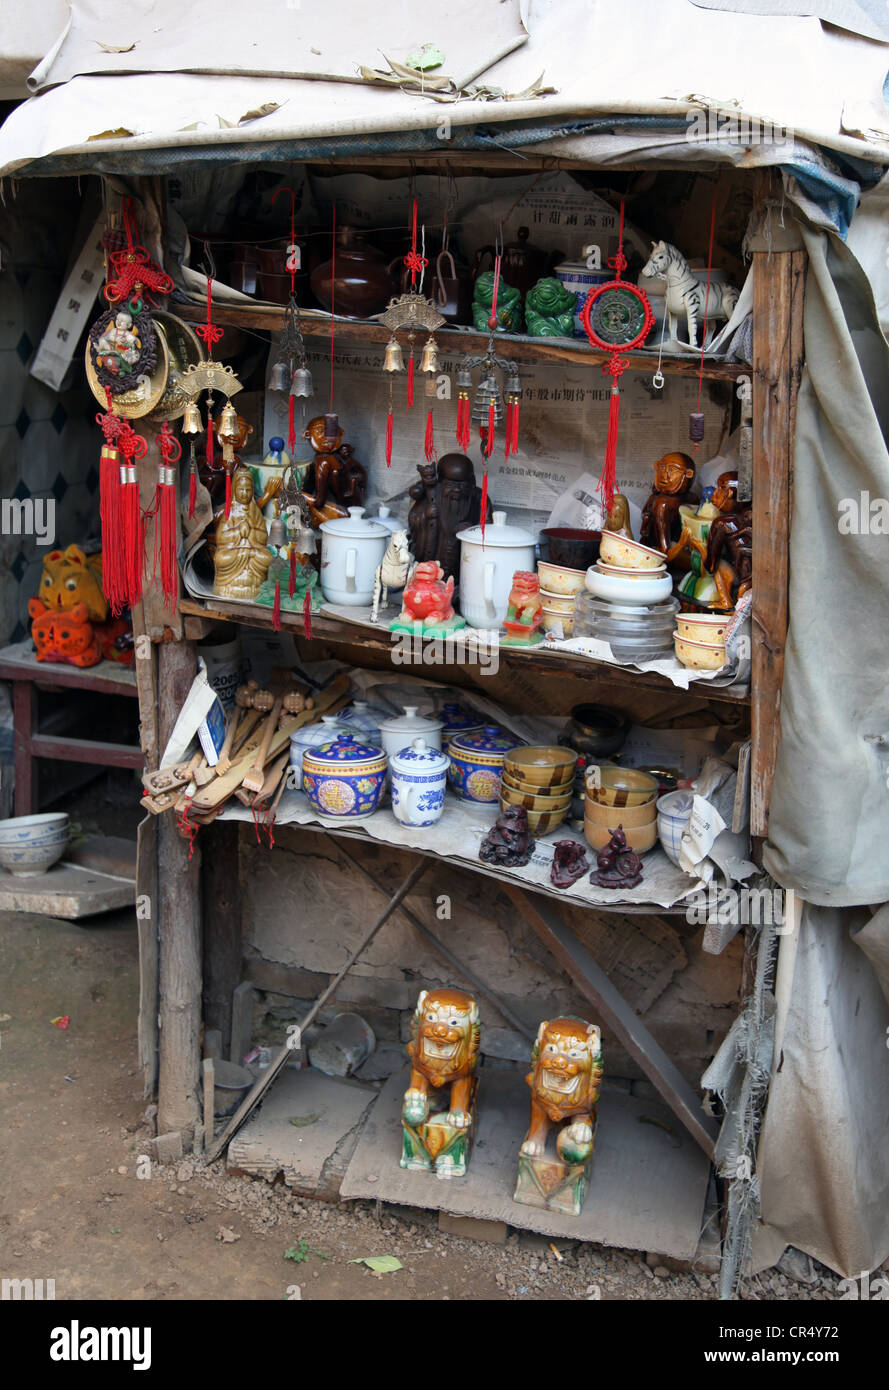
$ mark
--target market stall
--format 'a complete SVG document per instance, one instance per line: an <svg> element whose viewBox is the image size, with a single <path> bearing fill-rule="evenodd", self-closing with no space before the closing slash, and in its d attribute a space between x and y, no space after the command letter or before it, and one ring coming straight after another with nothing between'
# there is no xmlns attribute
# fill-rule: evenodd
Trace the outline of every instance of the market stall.
<svg viewBox="0 0 889 1390"><path fill-rule="evenodd" d="M239 1063L263 1001L316 999L302 1027L349 971L351 1000L400 1040L421 985L471 987L482 1008L482 1035L504 1029L501 1062L559 1010L605 1031L605 1087L589 1192L577 1174L583 1236L693 1258L715 1158L728 1202L726 1290L749 1255L751 1186L760 1114L749 1086L763 1032L777 925L717 919L698 934L688 907L711 887L765 891L796 884L798 811L770 823L784 682L794 447L804 357L803 298L810 259L826 296L831 278L818 191L842 177L814 144L757 142L752 163L786 165L785 177L737 168L737 147L680 142L661 103L633 105L668 129L627 130L564 132L555 117L593 115L580 95L531 92L483 152L469 110L478 73L452 80L471 100L448 108L466 138L450 142L428 130L428 93L346 86L353 139L317 111L301 125L273 101L262 131L148 132L52 152L54 123L85 84L110 83L138 104L139 75L96 77L72 39L39 76L51 88L22 109L6 164L32 174L98 168L111 174L104 242L127 313L98 306L85 350L121 490L111 474L105 566L147 649L136 665L147 767L141 886L153 910L142 919L141 1049L148 1090L158 1089L159 1133L179 1132L249 1169L249 1127L301 1083L285 1041L227 1126L201 1134L201 1029L216 1031ZM520 1146L525 1184L536 1180L513 1072L492 1069L487 1117L483 1066L478 1135L503 1138L448 1184L397 1162L399 1137L419 1124L397 1073L381 1089L339 1190L564 1233L573 1217L511 1196ZM657 1019L664 984L646 991L647 975L669 950L693 959L704 994L724 991L722 1021L692 1042L693 1009ZM230 673L202 678L197 659L221 622L235 626L256 677L252 688ZM653 1196L650 1224L629 1222L631 1192L661 1165L664 1132L684 1151ZM637 967L606 953L610 916L654 945ZM806 1247L841 1266L881 1254L852 1228L842 1251L815 1234ZM437 782L428 818L410 811L409 748ZM497 34L483 72L512 80L522 40ZM463 906L435 946L411 936L435 928L435 903L450 892ZM719 1054L703 1085L724 1102L722 1133L694 1078ZM810 130L839 155L851 137L824 139L826 86ZM132 301L134 251L154 307ZM797 1241L794 1225L780 1213L767 1242ZM778 1021L786 1030L795 1006L785 977ZM589 1171L590 1136L572 1154L568 1166ZM856 145L877 167L886 135ZM225 163L225 185L189 166ZM331 739L300 739L326 716ZM391 137L410 128L416 138L407 156ZM216 77L188 78L190 100ZM624 736L605 753L609 718ZM810 164L805 195L791 171ZM33 121L45 118L38 160ZM685 794L678 830L668 815Z"/></svg>

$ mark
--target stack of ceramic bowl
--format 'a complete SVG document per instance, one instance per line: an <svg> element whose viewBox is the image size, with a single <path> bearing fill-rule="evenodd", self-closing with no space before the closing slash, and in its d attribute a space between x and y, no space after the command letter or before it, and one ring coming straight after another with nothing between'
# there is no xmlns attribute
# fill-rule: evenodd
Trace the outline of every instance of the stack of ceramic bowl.
<svg viewBox="0 0 889 1390"><path fill-rule="evenodd" d="M576 757L572 750L557 746L529 746L516 749L505 758L499 800L500 809L504 810L509 806L525 807L532 836L540 837L557 828L569 814L573 792Z"/></svg>
<svg viewBox="0 0 889 1390"><path fill-rule="evenodd" d="M603 531L599 562L587 571L585 583L587 592L577 598L575 630L578 636L587 636L608 642L616 661L645 661L670 650L678 604L672 597L672 584L663 554L617 533Z"/></svg>
<svg viewBox="0 0 889 1390"><path fill-rule="evenodd" d="M659 789L657 780L648 774L635 769L606 765L594 765L587 768L584 831L587 841L596 852L605 848L617 827L622 827L629 848L642 855L653 847L658 837L656 801Z"/></svg>
<svg viewBox="0 0 889 1390"><path fill-rule="evenodd" d="M584 590L587 572L551 562L540 560L537 567L542 607L542 627L545 632L552 633L554 637L568 639L574 634L575 597Z"/></svg>
<svg viewBox="0 0 889 1390"><path fill-rule="evenodd" d="M723 614L679 613L676 617L674 644L676 655L680 662L688 668L703 670L720 670L726 663L725 636L731 615Z"/></svg>

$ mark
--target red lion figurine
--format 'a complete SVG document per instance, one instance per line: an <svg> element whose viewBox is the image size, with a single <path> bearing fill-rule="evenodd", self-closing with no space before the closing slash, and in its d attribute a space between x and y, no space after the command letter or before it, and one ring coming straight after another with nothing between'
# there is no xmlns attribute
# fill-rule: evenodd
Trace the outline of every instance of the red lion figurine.
<svg viewBox="0 0 889 1390"><path fill-rule="evenodd" d="M403 594L401 620L406 621L421 621L434 624L447 622L455 617L452 599L455 583L452 575L444 583L444 571L435 560L417 563Z"/></svg>

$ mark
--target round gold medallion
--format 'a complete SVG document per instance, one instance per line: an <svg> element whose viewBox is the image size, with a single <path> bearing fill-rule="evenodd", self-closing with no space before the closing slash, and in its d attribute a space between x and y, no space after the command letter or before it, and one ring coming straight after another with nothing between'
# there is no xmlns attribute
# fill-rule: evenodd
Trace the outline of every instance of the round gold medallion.
<svg viewBox="0 0 889 1390"><path fill-rule="evenodd" d="M114 413L124 418L141 418L156 410L166 389L170 367L170 351L165 334L159 330L156 334L157 350L156 364L151 372L140 376L136 385L128 391L118 393L113 396ZM105 389L99 379L92 357L90 341L88 339L85 354L85 367L87 380L94 395L103 408L107 408Z"/></svg>

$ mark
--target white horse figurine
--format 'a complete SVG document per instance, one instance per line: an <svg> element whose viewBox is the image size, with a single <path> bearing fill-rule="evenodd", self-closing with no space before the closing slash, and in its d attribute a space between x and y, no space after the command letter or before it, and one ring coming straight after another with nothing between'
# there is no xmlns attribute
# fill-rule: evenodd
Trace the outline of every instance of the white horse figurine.
<svg viewBox="0 0 889 1390"><path fill-rule="evenodd" d="M405 587L414 562L410 549L408 532L404 530L393 532L382 560L375 573L374 596L372 611L370 616L371 622L377 622L381 598L384 608L388 602L388 592L390 588L399 591Z"/></svg>
<svg viewBox="0 0 889 1390"><path fill-rule="evenodd" d="M739 291L734 286L711 282L708 301L706 279L701 280L690 270L687 260L676 247L662 240L652 244L653 251L641 273L641 277L654 277L666 280L665 303L668 335L678 343L682 342L677 333L678 321L684 317L688 328L688 346L693 349L697 347L697 331L699 322L703 323L706 302L707 332L704 347L710 346L715 330L711 327L717 320L728 321L739 298Z"/></svg>

